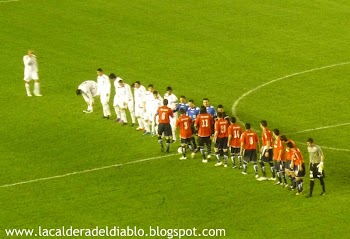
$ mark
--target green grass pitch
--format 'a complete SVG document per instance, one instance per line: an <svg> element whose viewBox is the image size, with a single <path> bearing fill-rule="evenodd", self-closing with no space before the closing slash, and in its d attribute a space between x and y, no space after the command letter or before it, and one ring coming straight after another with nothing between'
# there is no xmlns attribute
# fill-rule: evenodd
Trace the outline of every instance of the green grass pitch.
<svg viewBox="0 0 350 239"><path fill-rule="evenodd" d="M172 145L171 151L174 155L162 158L156 139L142 135L129 126L116 125L113 120L103 120L101 107L98 100L93 114L86 115L81 112L86 106L82 98L75 95L75 90L82 81L96 78L96 69L101 66L106 73L115 72L128 83L139 80L145 85L152 83L162 95L170 84L177 96L184 95L200 104L201 98L208 97L213 105L223 104L230 113L233 104L243 94L272 80L317 68L350 61L349 1L342 0L290 1L216 0L191 1L149 0L130 1L86 0L20 0L11 2L0 2L1 76L0 99L1 104L0 145L0 186L118 164L125 165L53 179L0 188L0 237L5 238L4 228L54 228L73 226L77 228L92 228L96 226L136 226L142 228L159 226L163 228L226 228L226 238L347 238L350 232L349 141L350 124L303 132L307 130L350 123L349 91L350 63L295 75L262 87L242 98L235 111L242 122L251 122L256 130L260 120L267 119L271 129L278 128L297 143L307 159L305 140L311 136L322 146L326 157L326 179L327 195L319 197L320 185L316 180L314 198L296 197L290 191L273 186L273 182L257 182L251 174L244 176L237 170L214 167L214 159L204 166L198 157L194 160L180 161L176 151L177 145ZM27 97L24 90L22 57L29 48L34 48L38 57L43 97ZM305 193L309 190L308 173L305 179ZM126 163L149 158L144 162ZM247 172L253 172L250 164Z"/></svg>

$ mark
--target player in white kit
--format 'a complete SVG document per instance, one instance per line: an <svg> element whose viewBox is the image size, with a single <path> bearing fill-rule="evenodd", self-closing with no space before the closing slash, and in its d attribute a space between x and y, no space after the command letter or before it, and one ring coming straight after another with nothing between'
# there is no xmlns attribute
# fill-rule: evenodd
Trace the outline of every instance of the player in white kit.
<svg viewBox="0 0 350 239"><path fill-rule="evenodd" d="M24 77L25 85L27 96L31 97L32 95L30 91L30 86L29 84L31 80L34 80L34 95L37 96L42 96L40 93L40 83L38 73L38 64L33 50L28 50L28 54L23 57L24 69Z"/></svg>
<svg viewBox="0 0 350 239"><path fill-rule="evenodd" d="M168 107L172 109L174 111L177 107L178 99L172 92L172 87L168 86L166 90L167 91L164 96L165 97L163 98L168 100ZM172 130L173 143L176 142L176 123L178 116L177 112L174 112L174 116L171 118L170 119L170 123Z"/></svg>
<svg viewBox="0 0 350 239"><path fill-rule="evenodd" d="M135 112L135 116L138 122L138 126L136 130L138 130L139 131L144 129L143 118L143 98L145 91L146 93L146 88L142 85L141 85L140 81L136 81L134 84L134 90Z"/></svg>
<svg viewBox="0 0 350 239"><path fill-rule="evenodd" d="M156 117L156 122L154 122L155 120L155 116L159 107L162 106L163 106L163 99L157 91L153 91L153 99L150 103L149 122L150 120L151 126L151 134L152 136L157 135L158 129L158 117Z"/></svg>
<svg viewBox="0 0 350 239"><path fill-rule="evenodd" d="M103 118L109 119L111 115L110 109L109 106L109 100L110 96L111 84L109 79L107 75L104 74L102 69L98 67L97 72L97 77L98 91L98 95L100 95L100 101L102 105L103 109Z"/></svg>
<svg viewBox="0 0 350 239"><path fill-rule="evenodd" d="M97 94L97 84L95 81L91 80L86 80L88 81L85 81L79 85L77 91L76 89L76 94L78 95L82 95L84 99L88 106L87 109L87 110L82 111L85 113L92 113L93 111L94 98Z"/></svg>
<svg viewBox="0 0 350 239"><path fill-rule="evenodd" d="M132 121L132 126L136 125L135 124L134 102L132 93L130 85L129 85L123 81L120 77L116 77L116 75L112 73L109 77L112 79L114 79L115 93L114 101L113 105L115 109L117 116L117 118L116 122L119 118L119 114L121 119L117 122L124 124L122 125L127 125L126 109L128 109L130 113Z"/></svg>
<svg viewBox="0 0 350 239"><path fill-rule="evenodd" d="M143 100L143 105L144 114L143 112L144 126L145 130L144 135L152 134L151 133L150 128L151 121L154 119L151 118L152 106L152 102L154 99L153 95L154 89L154 88L152 84L149 84L147 89L149 89L144 93Z"/></svg>

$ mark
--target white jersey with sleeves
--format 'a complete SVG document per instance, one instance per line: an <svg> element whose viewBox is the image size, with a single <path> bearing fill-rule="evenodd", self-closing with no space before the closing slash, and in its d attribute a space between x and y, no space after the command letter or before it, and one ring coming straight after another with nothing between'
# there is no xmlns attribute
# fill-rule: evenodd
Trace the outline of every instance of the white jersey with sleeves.
<svg viewBox="0 0 350 239"><path fill-rule="evenodd" d="M176 108L177 102L178 104L178 98L172 93L170 96L167 92L166 94L165 92L164 99L167 99L168 101L168 107L172 109L173 110L177 109Z"/></svg>
<svg viewBox="0 0 350 239"><path fill-rule="evenodd" d="M108 76L104 74L102 76L98 76L97 78L98 90L98 94L100 95L105 94L103 95L110 94L111 86L111 84Z"/></svg>

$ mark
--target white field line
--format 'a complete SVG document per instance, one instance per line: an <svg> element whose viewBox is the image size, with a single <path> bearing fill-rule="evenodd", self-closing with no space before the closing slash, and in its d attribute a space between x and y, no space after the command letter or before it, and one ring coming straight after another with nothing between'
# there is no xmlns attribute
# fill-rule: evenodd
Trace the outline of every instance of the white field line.
<svg viewBox="0 0 350 239"><path fill-rule="evenodd" d="M241 100L252 93L266 86L281 80L287 79L298 75L301 75L317 71L344 65L350 64L350 60L346 62L338 63L316 68L290 74L270 81L256 87L248 91L243 94L233 103L232 108L232 115L236 117L237 122L243 125L244 125L244 122L239 119L236 113L236 109ZM307 132L324 129L342 126L349 125L350 123L344 123L342 124L335 125L329 126L327 126L311 129L300 131L293 134ZM331 150L340 151L350 152L350 150L348 149L342 149L324 146L321 147L327 149Z"/></svg>
<svg viewBox="0 0 350 239"><path fill-rule="evenodd" d="M343 149L330 147L324 146L319 145L321 148L331 150L337 151L341 151L350 152L350 149Z"/></svg>
<svg viewBox="0 0 350 239"><path fill-rule="evenodd" d="M288 75L272 80L256 87L248 91L243 94L233 103L232 110L232 115L236 117L237 121L238 122L244 125L244 122L239 119L236 114L236 109L241 100L252 93L266 86L281 80L287 79L295 76L313 72L339 66L350 64L350 61L346 61L348 62L345 62L334 64L316 68L311 69L299 72L298 72Z"/></svg>
<svg viewBox="0 0 350 239"><path fill-rule="evenodd" d="M332 128L343 126L350 125L350 123L342 123L340 124L332 125L320 127L316 128L308 129L296 132L290 133L286 133L289 135L302 133L307 132L320 130Z"/></svg>
<svg viewBox="0 0 350 239"><path fill-rule="evenodd" d="M107 169L118 167L127 166L125 165L135 164L148 161L174 156L176 154L169 154L169 155L154 157L142 159L137 160L124 163L110 165L89 169L84 170L80 171L77 171L65 174L48 177L41 178L25 181L18 182L16 183L1 185L0 188L4 188L16 186L26 184L55 179L60 178L62 178L75 175L88 173Z"/></svg>
<svg viewBox="0 0 350 239"><path fill-rule="evenodd" d="M1 1L0 2L0 3L4 3L13 2L17 2L20 0L3 0Z"/></svg>

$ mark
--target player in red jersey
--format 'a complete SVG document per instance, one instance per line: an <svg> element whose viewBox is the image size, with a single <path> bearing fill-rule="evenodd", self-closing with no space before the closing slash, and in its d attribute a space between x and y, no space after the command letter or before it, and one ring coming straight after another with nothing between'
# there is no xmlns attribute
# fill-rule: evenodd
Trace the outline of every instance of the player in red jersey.
<svg viewBox="0 0 350 239"><path fill-rule="evenodd" d="M258 175L257 154L257 150L260 148L259 141L257 134L250 129L251 126L249 122L245 124L246 131L242 133L241 140L241 144L240 153L242 156L244 152L244 157L243 161L244 161L242 174L247 174L247 166L249 162L252 162L254 166L255 176L256 178L260 177Z"/></svg>
<svg viewBox="0 0 350 239"><path fill-rule="evenodd" d="M180 111L180 116L177 120L176 123L176 127L180 129L180 142L182 150L182 157L179 159L182 160L187 159L186 152L186 147L188 144L188 146L192 152L192 158L195 156L194 151L192 145L191 146L192 131L191 127L192 121L191 117L187 116L184 108L180 108L179 113Z"/></svg>
<svg viewBox="0 0 350 239"><path fill-rule="evenodd" d="M284 150L285 155L286 156L284 156L286 160L285 163L285 172L288 177L289 177L291 182L290 189L293 190L296 188L296 183L294 174L294 170L290 168L291 163L292 159L292 154L291 150L288 149L286 145L288 142L292 143L294 148L298 148L297 147L294 141L289 139L284 135L281 135L280 140L284 143L285 147L284 146L285 152Z"/></svg>
<svg viewBox="0 0 350 239"><path fill-rule="evenodd" d="M242 129L240 125L236 124L236 119L237 118L233 117L231 119L231 124L228 129L228 147L230 147L231 153L232 167L233 169L236 168L235 160L236 156L238 157L239 165L239 169L242 169L243 167L242 161L242 157L240 153L240 147L241 141L240 143L240 138L242 134Z"/></svg>
<svg viewBox="0 0 350 239"><path fill-rule="evenodd" d="M215 123L215 131L213 139L213 141L215 144L214 148L216 157L218 162L214 165L217 166L221 166L222 164L221 160L220 151L222 151L224 160L224 167L227 167L228 155L227 148L228 150L228 129L229 125L228 121L224 118L224 113L222 112L218 112L217 115L217 119Z"/></svg>
<svg viewBox="0 0 350 239"><path fill-rule="evenodd" d="M292 160L290 168L294 170L293 174L295 177L297 187L298 191L296 194L297 195L301 195L303 191L303 178L305 175L305 165L303 157L301 151L297 148L290 142L287 143L287 147L291 152L291 158Z"/></svg>
<svg viewBox="0 0 350 239"><path fill-rule="evenodd" d="M262 143L260 160L260 164L263 175L264 176L260 178L257 180L263 181L261 180L266 180L265 162L269 164L272 175L272 177L268 179L271 180L276 180L275 173L275 168L273 162L273 147L272 142L273 140L271 131L268 129L266 120L263 120L260 122L260 126L263 132L262 133Z"/></svg>
<svg viewBox="0 0 350 239"><path fill-rule="evenodd" d="M166 141L166 145L167 147L166 152L169 153L170 147L170 142L172 135L172 131L170 123L170 117L173 117L173 110L166 106L169 104L167 99L163 99L163 106L159 107L156 114L154 116L154 124L156 124L156 117L159 116L158 119L159 124L158 129L158 141L161 147L161 150L163 153L164 149L162 137L163 133Z"/></svg>
<svg viewBox="0 0 350 239"><path fill-rule="evenodd" d="M275 185L279 185L282 184L283 187L288 186L287 183L284 165L285 165L285 153L284 144L281 140L280 137L280 133L278 129L274 129L273 132L274 140L275 138L273 145L273 158L275 166L275 169L278 180L279 181L275 183ZM282 177L284 181L283 184L282 183Z"/></svg>
<svg viewBox="0 0 350 239"><path fill-rule="evenodd" d="M207 159L208 158L210 158L211 148L211 144L210 137L212 134L212 130L213 120L212 116L208 113L205 106L201 106L200 109L200 113L197 117L195 121L195 127L197 131L198 129L198 145L201 153L203 157L202 163L208 163ZM204 150L204 144L206 145L207 149L207 157Z"/></svg>

